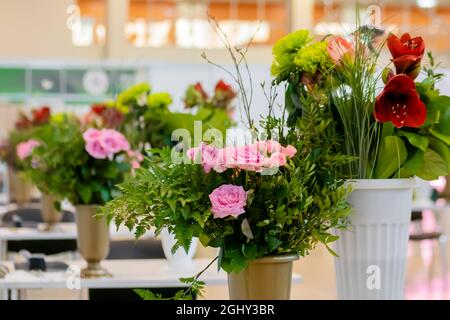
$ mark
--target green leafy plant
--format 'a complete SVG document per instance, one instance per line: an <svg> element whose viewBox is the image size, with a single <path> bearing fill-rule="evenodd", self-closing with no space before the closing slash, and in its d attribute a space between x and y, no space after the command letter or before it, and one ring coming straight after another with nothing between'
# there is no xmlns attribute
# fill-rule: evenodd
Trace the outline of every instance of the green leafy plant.
<svg viewBox="0 0 450 320"><path fill-rule="evenodd" d="M17 146L21 143L30 140L34 136L36 129L37 131L41 127L48 125L51 114L50 108L46 106L31 110L30 114L20 111L18 120L15 123L15 128L10 133L8 139L0 143L0 159L6 162L10 168L20 172L24 170L24 162L18 157L17 150Z"/></svg>
<svg viewBox="0 0 450 320"><path fill-rule="evenodd" d="M202 128L205 130L212 127L216 128L223 132L232 125L230 118L227 112L221 109L210 108L202 104L194 114L188 113L173 112L168 109L172 102L172 97L167 92L153 93L148 83L140 83L119 94L116 100L107 104L121 111L124 115L124 119L121 126L118 129L125 134L133 147L142 152L148 148L160 148L167 145L172 145L172 132L177 129L187 129L193 136L194 132L194 123L197 121L201 122Z"/></svg>
<svg viewBox="0 0 450 320"><path fill-rule="evenodd" d="M319 243L323 244L333 253L329 244L337 239L331 230L345 226L345 217L350 213L346 200L349 190L336 175L338 168L352 159L334 152L338 142L329 129L331 122L323 117L324 109L304 100L308 112L304 118L297 120L297 126L286 129L285 112L282 117L274 116L273 108L275 100L273 94L266 94L270 108L269 115L261 120L258 127L249 116L247 124L254 140L245 146L229 146L222 149L223 141L216 141L186 150L189 146L179 149L152 149L149 153L145 165L136 171L136 175L125 180L119 187L121 194L100 209L101 214L105 215L118 226L122 224L135 231L138 238L148 229L155 228L158 235L164 227L175 235L176 243L172 250L181 248L188 250L193 237L197 237L203 245L220 249L218 266L228 272L239 272L246 268L250 260L272 255L291 253L305 256ZM240 88L246 115L250 115L251 95L244 94L241 68L249 69L245 65L245 49L233 49L228 46L238 73L233 77ZM235 204L222 209L218 199L225 199L234 198ZM141 297L153 299L162 297L140 290ZM199 277L185 280L195 284ZM230 192L229 196L220 196L220 192ZM185 297L179 292L178 297Z"/></svg>
<svg viewBox="0 0 450 320"><path fill-rule="evenodd" d="M437 66L430 51L427 54L430 65L422 67L421 63L425 46L421 37L412 38L407 33L398 38L392 34L388 36L387 43L393 57L392 61L395 69L385 68L382 73L377 73L380 52L384 42L380 41L383 32L373 27L361 26L347 38L329 36L318 42L314 42L308 37L306 30L297 31L279 40L274 46L272 72L276 84L286 82L285 99L289 114L288 125L297 126L297 120L308 115L309 102L324 110L322 118L331 123L325 133L335 135L338 143L334 145L336 154L343 153L354 161L345 162L339 169L339 177L347 179L404 178L415 176L428 180L450 174L450 98L440 94L434 84L444 76L436 72ZM427 76L420 82L414 81L422 69ZM387 86L380 93L378 89L381 78ZM309 50L316 54L308 55Z"/></svg>
<svg viewBox="0 0 450 320"><path fill-rule="evenodd" d="M42 192L57 196L61 199L67 198L73 205L84 204L103 204L112 199L116 191L116 187L130 171L131 167L126 153L120 152L108 155L108 158L100 159L90 155L86 146L87 142L82 135L87 131L81 125L80 121L73 115L67 114L62 114L54 117L49 124L35 131L33 138L39 141L40 145L34 148L32 154L25 160L26 173Z"/></svg>

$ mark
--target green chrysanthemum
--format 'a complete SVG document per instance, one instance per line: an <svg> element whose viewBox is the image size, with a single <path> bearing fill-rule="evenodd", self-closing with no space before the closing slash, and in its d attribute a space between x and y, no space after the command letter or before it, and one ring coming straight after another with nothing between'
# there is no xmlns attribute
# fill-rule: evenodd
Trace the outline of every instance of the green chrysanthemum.
<svg viewBox="0 0 450 320"><path fill-rule="evenodd" d="M303 48L297 52L293 60L294 65L302 72L314 74L318 71L320 72L324 72L333 66L333 62L331 60L327 51L327 44L325 41L321 41L309 45Z"/></svg>
<svg viewBox="0 0 450 320"><path fill-rule="evenodd" d="M157 93L149 95L147 101L147 103L149 107L165 107L169 106L172 102L172 98L170 94L165 92L160 92L162 93Z"/></svg>
<svg viewBox="0 0 450 320"><path fill-rule="evenodd" d="M129 106L130 104L134 104L138 102L143 95L146 95L150 93L151 89L150 85L147 83L141 83L134 86L123 92L118 96L117 101L117 106L119 109L123 106Z"/></svg>
<svg viewBox="0 0 450 320"><path fill-rule="evenodd" d="M310 43L312 39L308 30L298 30L278 40L275 44L272 50L274 60L271 67L271 74L279 80L277 81L282 81L286 79L289 75L289 73L295 69L294 58L298 51Z"/></svg>

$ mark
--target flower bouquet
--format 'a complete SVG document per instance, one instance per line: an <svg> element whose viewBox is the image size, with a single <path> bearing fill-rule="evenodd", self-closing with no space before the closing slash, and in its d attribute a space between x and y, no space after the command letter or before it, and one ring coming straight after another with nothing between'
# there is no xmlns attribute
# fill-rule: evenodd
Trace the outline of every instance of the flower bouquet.
<svg viewBox="0 0 450 320"><path fill-rule="evenodd" d="M105 258L109 250L109 228L105 219L95 219L96 207L112 199L117 190L115 185L123 181L124 177L130 173L132 163L138 161L138 154L132 150L124 135L113 129L88 128L83 126L77 117L67 114L60 114L53 117L49 125L36 132L34 139L39 141L27 158L27 171L32 180L42 191L56 196L60 199L67 198L77 209L78 248L81 254L88 262L88 267L82 271L82 276L90 277L107 275L107 271L100 267L100 261Z"/></svg>
<svg viewBox="0 0 450 320"><path fill-rule="evenodd" d="M27 142L39 128L48 124L51 114L50 108L46 106L40 108L31 110L31 116L21 111L19 117L15 124L15 129L9 135L8 140L3 142L0 148L0 157L8 164L9 170L10 191L12 199L16 201L21 205L29 201L31 197L32 186L27 178L23 173L24 169L24 160L38 142L31 140Z"/></svg>
<svg viewBox="0 0 450 320"><path fill-rule="evenodd" d="M165 227L176 236L174 251L181 247L187 251L193 238L198 238L203 245L220 249L216 258L218 266L228 273L230 298L235 299L289 299L292 271L292 261L309 253L319 242L333 252L329 245L338 238L331 231L341 226L341 221L350 211L346 201L348 190L336 176L337 169L351 159L333 152L337 142L333 135L326 133L328 125L313 111L307 120L299 120L299 126L286 129L285 117L275 117L273 111L274 100L270 99L270 113L257 125L248 117L249 140L225 145L222 139L204 140L198 146L191 146L185 141L174 148L153 149L148 155L145 165L136 171L136 175L125 180L119 187L121 194L103 207L100 211L118 225L123 224L131 229L135 228L137 238L149 229L154 227L158 235ZM200 280L201 271L196 277L181 280L191 284L190 288L177 294L175 298L187 298L199 292L203 284ZM250 114L250 97L247 92L243 103L245 114ZM232 51L234 61L243 60L235 56L243 54L244 50ZM147 298L162 298L149 292L138 292ZM239 73L243 65L235 65ZM241 86L240 91L241 96L245 94ZM237 77L243 78L240 72Z"/></svg>
<svg viewBox="0 0 450 320"><path fill-rule="evenodd" d="M172 133L177 129L182 129L187 130L190 134L194 134L194 123L199 120L201 129L212 127L219 129L224 133L227 128L231 126L231 122L226 112L221 109L212 108L212 101L204 101L197 100L196 105L199 107L194 114L174 112L170 111L169 107L172 102L172 98L167 92L153 93L148 83L142 83L136 85L121 93L116 100L105 103L103 110L107 110L111 109L120 111L124 116L117 128L124 133L130 142L133 148L142 152L150 147L157 148L173 144L172 137ZM229 108L230 103L233 98L231 88L225 88L225 82L221 87L216 89L214 107L219 105L223 108ZM192 100L192 90L188 89L187 94Z"/></svg>
<svg viewBox="0 0 450 320"><path fill-rule="evenodd" d="M354 159L338 168L338 178L347 179L347 183L353 190L348 200L354 210L349 218L349 230L337 231L340 238L336 243L337 258L336 263L338 294L340 298L365 299L399 299L403 297L404 274L414 181L411 177L416 176L430 180L448 174L450 169L450 97L441 95L434 84L443 76L437 73L433 57L428 52L429 64L422 67L422 60L425 54L425 45L422 38L404 34L400 37L390 34L387 38L387 45L392 57L393 69L388 66L379 73L379 58L382 53L383 31L373 26L361 26L346 38L330 36L315 43L307 30L299 30L279 40L273 48L274 60L272 71L276 83L287 82L286 97L286 106L289 111L289 125L298 126L299 121L310 116L312 107L320 110L320 116L329 126L325 134L334 134L337 142L333 147L336 152ZM419 83L416 79L422 70L425 76ZM386 85L379 91L381 79Z"/></svg>

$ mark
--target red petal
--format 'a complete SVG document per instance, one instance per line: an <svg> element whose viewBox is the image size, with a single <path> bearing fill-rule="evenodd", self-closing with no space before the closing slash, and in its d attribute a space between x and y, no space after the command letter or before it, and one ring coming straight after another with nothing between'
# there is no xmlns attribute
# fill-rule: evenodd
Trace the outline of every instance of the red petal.
<svg viewBox="0 0 450 320"><path fill-rule="evenodd" d="M409 33L405 33L401 36L400 41L403 43L408 41L411 40L410 34Z"/></svg>
<svg viewBox="0 0 450 320"><path fill-rule="evenodd" d="M378 96L376 100L374 112L375 119L380 122L384 123L390 121L390 107L385 100L385 92L384 92Z"/></svg>
<svg viewBox="0 0 450 320"><path fill-rule="evenodd" d="M416 90L415 89L415 84L413 80L411 78L404 74L400 74L391 78L387 84L384 90L384 91L389 90L396 90L399 88L404 89L408 88Z"/></svg>
<svg viewBox="0 0 450 320"><path fill-rule="evenodd" d="M388 37L387 40L387 44L390 52L394 59L398 58L398 57L403 55L404 47L400 39L395 35L391 33Z"/></svg>
<svg viewBox="0 0 450 320"><path fill-rule="evenodd" d="M425 104L419 99L418 98L418 102L414 105L408 106L408 115L405 121L404 126L417 128L424 124L426 120L427 112Z"/></svg>

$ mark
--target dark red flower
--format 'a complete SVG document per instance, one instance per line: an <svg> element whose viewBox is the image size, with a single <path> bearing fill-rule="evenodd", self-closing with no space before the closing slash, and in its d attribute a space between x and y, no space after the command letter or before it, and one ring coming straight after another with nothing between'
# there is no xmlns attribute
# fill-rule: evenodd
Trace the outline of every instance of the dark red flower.
<svg viewBox="0 0 450 320"><path fill-rule="evenodd" d="M215 89L215 91L222 91L233 92L232 86L228 84L222 80L221 80L216 84Z"/></svg>
<svg viewBox="0 0 450 320"><path fill-rule="evenodd" d="M425 49L425 45L422 37L411 38L409 34L405 33L399 38L393 34L389 34L387 41L388 47L393 57L392 61L395 65L397 74L403 73L409 76L413 79L417 77L420 71L420 65Z"/></svg>
<svg viewBox="0 0 450 320"><path fill-rule="evenodd" d="M396 35L392 34L389 35L387 41L388 47L394 59L396 59L402 56L408 55L417 56L423 56L425 48L425 45L423 41L422 37L418 37L412 38L408 33L404 33L399 39Z"/></svg>
<svg viewBox="0 0 450 320"><path fill-rule="evenodd" d="M102 104L95 104L91 106L91 111L98 115L101 115L106 108L106 106Z"/></svg>
<svg viewBox="0 0 450 320"><path fill-rule="evenodd" d="M204 90L200 82L198 82L194 85L194 89L201 95L203 99L207 99L208 97L207 93Z"/></svg>
<svg viewBox="0 0 450 320"><path fill-rule="evenodd" d="M399 74L391 78L380 95L376 99L375 109L374 111L376 119L382 123L391 121L398 129L404 126L417 128L421 126L426 120L427 111L425 105L420 99L419 95L416 90L414 81L408 76L403 74Z"/></svg>
<svg viewBox="0 0 450 320"><path fill-rule="evenodd" d="M24 113L20 113L19 115L19 119L15 122L15 128L18 129L26 129L30 127L31 127L32 123Z"/></svg>
<svg viewBox="0 0 450 320"><path fill-rule="evenodd" d="M46 106L43 107L39 109L36 109L32 110L32 122L34 125L38 125L47 123L49 121L50 117L50 108Z"/></svg>
<svg viewBox="0 0 450 320"><path fill-rule="evenodd" d="M237 93L233 90L232 86L226 83L222 80L221 80L216 84L215 88L215 92L214 96L211 101L214 106L221 109L225 109L227 110L230 108L230 104L232 100L236 97Z"/></svg>
<svg viewBox="0 0 450 320"><path fill-rule="evenodd" d="M123 122L124 120L124 114L115 108L105 108L103 111L101 116L103 120L104 124L105 127L114 129L119 127Z"/></svg>

